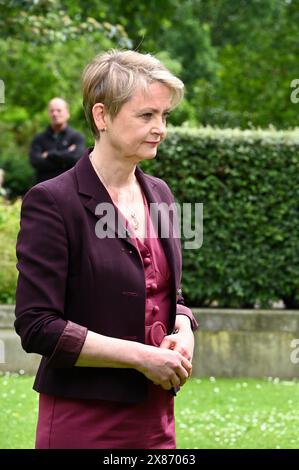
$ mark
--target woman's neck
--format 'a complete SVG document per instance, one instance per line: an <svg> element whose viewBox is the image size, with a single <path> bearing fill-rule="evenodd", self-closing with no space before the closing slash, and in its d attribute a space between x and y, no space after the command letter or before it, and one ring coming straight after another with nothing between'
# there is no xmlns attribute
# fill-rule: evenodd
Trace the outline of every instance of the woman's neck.
<svg viewBox="0 0 299 470"><path fill-rule="evenodd" d="M120 158L115 157L108 149L104 149L100 142L96 141L94 148L90 155L92 163L97 173L103 178L105 185L114 188L119 188L119 189L131 186L136 183L135 171L136 167L136 163L119 157Z"/></svg>

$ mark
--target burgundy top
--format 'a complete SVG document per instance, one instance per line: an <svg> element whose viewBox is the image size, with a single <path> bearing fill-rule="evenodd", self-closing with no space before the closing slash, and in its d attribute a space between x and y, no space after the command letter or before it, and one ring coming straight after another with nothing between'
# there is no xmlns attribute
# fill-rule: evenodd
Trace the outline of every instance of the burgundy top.
<svg viewBox="0 0 299 470"><path fill-rule="evenodd" d="M96 449L105 448L136 448L151 449L155 448L172 449L176 448L174 414L174 395L149 381L147 400L137 404L131 404L100 400L69 399L40 394L38 422L36 440L36 448L71 448L75 449L82 448ZM136 237L134 239L143 262L146 286L145 331L145 343L159 347L166 333L166 325L169 319L170 299L170 274L167 261L159 238L150 236L153 232L148 206L145 199L147 235L143 243Z"/></svg>

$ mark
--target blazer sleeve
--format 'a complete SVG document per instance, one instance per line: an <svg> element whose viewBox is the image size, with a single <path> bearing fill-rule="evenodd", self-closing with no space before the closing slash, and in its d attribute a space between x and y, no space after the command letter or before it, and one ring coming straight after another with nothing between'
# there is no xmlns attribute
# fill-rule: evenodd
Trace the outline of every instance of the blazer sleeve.
<svg viewBox="0 0 299 470"><path fill-rule="evenodd" d="M177 292L177 307L176 314L179 315L186 315L190 319L192 331L193 331L197 330L199 326L198 323L195 318L191 309L185 306L184 301L184 299L182 293L182 289L178 289Z"/></svg>
<svg viewBox="0 0 299 470"><path fill-rule="evenodd" d="M48 365L55 367L70 367L74 365L79 355L85 340L87 328L64 319L64 307L68 268L68 243L64 223L52 194L40 183L31 189L24 197L21 210L21 225L17 241L17 268L19 272L16 292L15 329L20 336L23 348L27 352L34 352L49 358Z"/></svg>

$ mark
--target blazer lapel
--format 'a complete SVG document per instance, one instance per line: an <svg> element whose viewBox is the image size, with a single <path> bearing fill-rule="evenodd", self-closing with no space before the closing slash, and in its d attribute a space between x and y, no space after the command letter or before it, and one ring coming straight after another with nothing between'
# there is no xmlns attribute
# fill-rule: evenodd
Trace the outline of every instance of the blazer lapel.
<svg viewBox="0 0 299 470"><path fill-rule="evenodd" d="M114 217L105 219L105 223L107 220L107 230L111 236L115 236L116 238L120 238L135 247L134 243L130 237L130 233L128 229L126 229L125 220L121 213L118 211L105 187L99 179L94 170L90 161L89 156L91 149L88 149L81 159L77 163L75 166L75 171L78 184L78 191L81 196L82 203L96 218L100 219L105 215L101 213L97 213L97 206L100 204L106 204L111 205L114 209Z"/></svg>
<svg viewBox="0 0 299 470"><path fill-rule="evenodd" d="M103 203L112 204L115 210L114 211L115 216L114 220L107 220L107 228L111 233L125 242L136 248L134 241L130 236L130 230L126 229L125 224L125 219L117 209L105 187L99 179L94 170L88 156L92 149L88 149L81 159L75 164L75 172L78 183L78 191L81 196L82 203L96 218L100 219L102 215L96 213L96 209L99 203ZM159 186L158 182L144 174L144 172L137 166L135 172L136 177L144 193L150 208L150 203L172 202L165 200ZM168 260L171 273L173 274L175 283L177 275L175 266L173 239L170 235L169 237L165 238L160 237L161 242ZM160 234L162 222L161 217L161 213L159 210L158 215L158 234Z"/></svg>
<svg viewBox="0 0 299 470"><path fill-rule="evenodd" d="M161 188L159 184L159 180L156 181L144 174L144 173L137 165L135 174L141 186L146 198L149 205L149 209L151 209L150 203L165 203L170 204L172 203L171 199L167 200L167 196ZM172 236L172 223L170 217L168 221L169 223L169 230L170 234L166 237L161 237L163 224L161 211L158 211L158 221L157 234L159 237L169 264L169 268L174 281L175 285L177 285L179 274L176 269L175 260L175 255L174 240Z"/></svg>

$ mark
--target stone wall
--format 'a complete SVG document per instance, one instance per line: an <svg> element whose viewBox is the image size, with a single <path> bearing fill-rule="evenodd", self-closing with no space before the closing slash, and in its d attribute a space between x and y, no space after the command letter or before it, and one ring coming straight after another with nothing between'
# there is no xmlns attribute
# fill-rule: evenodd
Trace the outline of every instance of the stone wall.
<svg viewBox="0 0 299 470"><path fill-rule="evenodd" d="M196 345L194 359L194 376L234 377L276 377L288 379L299 377L299 364L292 363L291 354L296 352L291 345L292 340L299 338L299 311L281 310L253 310L207 309L193 309L200 324L200 328L196 334Z"/></svg>
<svg viewBox="0 0 299 470"><path fill-rule="evenodd" d="M193 309L200 326L195 336L196 340L193 371L193 376L236 377L276 377L290 379L299 377L299 364L292 363L290 356L296 352L291 346L292 340L299 338L299 311L281 310L241 310L219 309ZM0 306L0 370L15 372L23 371L28 374L35 374L39 361L39 356L34 354L27 354L21 349L20 339L13 330L14 312L14 306Z"/></svg>
<svg viewBox="0 0 299 470"><path fill-rule="evenodd" d="M40 356L36 354L27 354L22 348L20 338L15 332L13 325L15 317L14 316L14 306L6 305L0 305L0 346L1 350L0 357L0 371L19 372L29 374L35 374L40 360Z"/></svg>

